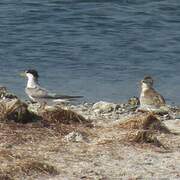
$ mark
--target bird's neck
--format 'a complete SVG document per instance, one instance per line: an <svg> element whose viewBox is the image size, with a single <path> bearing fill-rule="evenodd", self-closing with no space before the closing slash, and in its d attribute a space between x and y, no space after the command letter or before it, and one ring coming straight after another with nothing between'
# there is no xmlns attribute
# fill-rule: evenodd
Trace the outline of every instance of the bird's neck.
<svg viewBox="0 0 180 180"><path fill-rule="evenodd" d="M37 79L33 77L29 77L27 83L27 88L35 88L38 84L38 79Z"/></svg>
<svg viewBox="0 0 180 180"><path fill-rule="evenodd" d="M152 89L152 87L144 83L142 83L142 92L144 92L150 89Z"/></svg>

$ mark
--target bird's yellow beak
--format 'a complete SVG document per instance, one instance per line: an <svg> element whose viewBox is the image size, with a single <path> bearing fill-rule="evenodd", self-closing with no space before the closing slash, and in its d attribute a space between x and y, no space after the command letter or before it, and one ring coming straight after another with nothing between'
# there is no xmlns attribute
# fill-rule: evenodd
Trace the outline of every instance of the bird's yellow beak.
<svg viewBox="0 0 180 180"><path fill-rule="evenodd" d="M19 72L19 76L23 77L27 77L26 76L25 72L21 72L20 74Z"/></svg>

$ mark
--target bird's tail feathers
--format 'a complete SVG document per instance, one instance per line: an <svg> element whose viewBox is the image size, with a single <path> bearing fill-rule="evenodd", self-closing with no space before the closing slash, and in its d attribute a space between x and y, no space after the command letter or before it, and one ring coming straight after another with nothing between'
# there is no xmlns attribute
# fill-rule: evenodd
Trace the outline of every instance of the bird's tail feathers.
<svg viewBox="0 0 180 180"><path fill-rule="evenodd" d="M69 100L74 99L83 98L83 96L75 96L61 95L55 95L54 97L58 99L68 99Z"/></svg>
<svg viewBox="0 0 180 180"><path fill-rule="evenodd" d="M69 100L67 99L54 99L53 102L69 102Z"/></svg>

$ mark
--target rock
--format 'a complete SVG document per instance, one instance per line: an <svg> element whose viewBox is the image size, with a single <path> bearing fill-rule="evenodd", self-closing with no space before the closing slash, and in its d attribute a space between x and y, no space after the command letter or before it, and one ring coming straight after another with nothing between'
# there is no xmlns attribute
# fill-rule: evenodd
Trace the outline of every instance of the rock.
<svg viewBox="0 0 180 180"><path fill-rule="evenodd" d="M180 131L180 127L179 129L180 125L180 120L178 119L174 120L170 120L164 121L164 124L174 133L178 133L179 135Z"/></svg>
<svg viewBox="0 0 180 180"><path fill-rule="evenodd" d="M88 140L86 135L81 133L82 132L76 132L74 131L70 133L64 137L64 140L70 142L87 142Z"/></svg>
<svg viewBox="0 0 180 180"><path fill-rule="evenodd" d="M117 109L118 105L117 104L101 101L96 103L95 103L92 108L93 111L97 113L108 113L113 111Z"/></svg>

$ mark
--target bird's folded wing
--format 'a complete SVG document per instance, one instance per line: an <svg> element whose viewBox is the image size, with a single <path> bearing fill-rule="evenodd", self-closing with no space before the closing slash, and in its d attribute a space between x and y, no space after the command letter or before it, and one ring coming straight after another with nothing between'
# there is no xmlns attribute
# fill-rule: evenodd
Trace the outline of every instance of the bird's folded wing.
<svg viewBox="0 0 180 180"><path fill-rule="evenodd" d="M152 100L156 103L160 105L165 105L166 103L164 98L162 97L164 96L162 96L157 92L153 89L152 94Z"/></svg>
<svg viewBox="0 0 180 180"><path fill-rule="evenodd" d="M165 104L165 99L159 94L157 94L157 95L153 97L154 101L160 105L165 105L166 103Z"/></svg>
<svg viewBox="0 0 180 180"><path fill-rule="evenodd" d="M35 87L37 88L26 88L26 93L32 97L35 98L51 98L51 96L49 92L47 90L40 87Z"/></svg>
<svg viewBox="0 0 180 180"><path fill-rule="evenodd" d="M70 99L83 98L83 96L76 96L62 95L56 94L52 94L52 97L58 99Z"/></svg>
<svg viewBox="0 0 180 180"><path fill-rule="evenodd" d="M36 98L40 98L55 99L72 99L81 98L84 96L72 96L64 95L60 95L53 93L51 93L45 89L40 87L36 87L38 88L31 88L33 89L29 88L27 90L28 94L32 97Z"/></svg>
<svg viewBox="0 0 180 180"><path fill-rule="evenodd" d="M148 89L145 93L145 95L149 98L146 98L146 104L153 105L161 105L159 106L164 105L166 104L164 97L163 99L163 96L162 96L157 92L153 89L149 90Z"/></svg>

